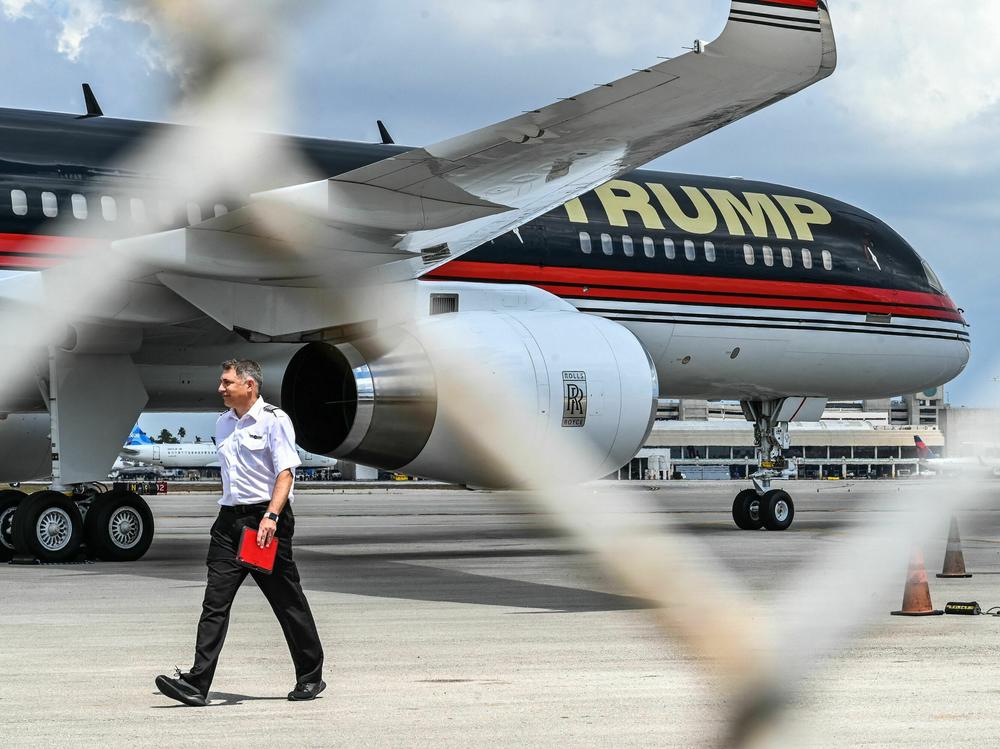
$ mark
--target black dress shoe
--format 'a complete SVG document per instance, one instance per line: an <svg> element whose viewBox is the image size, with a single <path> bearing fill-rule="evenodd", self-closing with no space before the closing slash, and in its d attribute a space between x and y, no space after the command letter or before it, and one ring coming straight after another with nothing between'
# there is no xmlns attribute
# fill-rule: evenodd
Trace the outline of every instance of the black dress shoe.
<svg viewBox="0 0 1000 749"><path fill-rule="evenodd" d="M297 683L293 691L288 693L288 700L293 701L305 701L312 700L326 688L325 682L321 680L317 682L305 683Z"/></svg>
<svg viewBox="0 0 1000 749"><path fill-rule="evenodd" d="M163 695L190 706L207 706L208 702L206 698L198 689L181 678L171 678L164 675L158 675L155 680L156 686Z"/></svg>

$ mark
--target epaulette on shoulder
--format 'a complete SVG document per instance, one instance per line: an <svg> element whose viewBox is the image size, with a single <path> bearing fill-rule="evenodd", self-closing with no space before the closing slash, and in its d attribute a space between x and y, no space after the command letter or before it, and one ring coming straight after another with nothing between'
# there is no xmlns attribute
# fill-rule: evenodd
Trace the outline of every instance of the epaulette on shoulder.
<svg viewBox="0 0 1000 749"><path fill-rule="evenodd" d="M286 416L285 412L281 411L279 407L271 405L264 405L263 410L276 416Z"/></svg>

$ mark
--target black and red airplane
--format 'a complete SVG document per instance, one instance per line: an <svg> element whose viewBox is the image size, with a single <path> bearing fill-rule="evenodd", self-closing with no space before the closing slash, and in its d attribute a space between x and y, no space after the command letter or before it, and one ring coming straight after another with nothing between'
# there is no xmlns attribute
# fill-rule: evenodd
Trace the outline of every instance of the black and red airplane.
<svg viewBox="0 0 1000 749"><path fill-rule="evenodd" d="M525 454L559 454L574 445L594 456L582 478L605 476L632 458L650 434L658 397L738 398L756 429L761 469L732 507L741 528L787 529L795 512L790 495L769 485L792 470L783 457L789 421L818 419L827 399L886 397L942 384L960 373L970 356L968 325L928 264L889 226L856 206L795 188L759 182L641 170L648 161L828 76L836 64L835 44L825 2L815 0L735 0L722 36L686 54L538 110L423 148L275 136L258 137L261 152L290 155L217 192L184 175L212 172L207 149L170 149L172 163L149 162L150 144L198 142L199 130L108 118L89 95L87 116L0 109L0 268L23 272L0 282L0 319L11 340L0 392L0 480L49 475L58 490L105 476L141 409L215 410L216 362L234 353L261 359L304 449L382 468L474 485L521 485L489 452L491 424L456 426L448 409L490 415L502 401L523 420ZM442 387L457 371L473 383L459 398ZM9 497L0 517L12 517L19 498Z"/></svg>

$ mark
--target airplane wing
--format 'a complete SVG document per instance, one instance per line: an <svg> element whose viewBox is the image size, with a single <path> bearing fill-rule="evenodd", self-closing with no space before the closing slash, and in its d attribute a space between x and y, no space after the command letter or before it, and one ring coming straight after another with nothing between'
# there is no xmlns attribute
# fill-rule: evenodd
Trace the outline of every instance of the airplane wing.
<svg viewBox="0 0 1000 749"><path fill-rule="evenodd" d="M832 73L836 63L835 41L825 0L733 0L729 19L721 35L711 43L696 42L692 52L654 64L625 77L481 129L422 148L415 149L332 178L256 194L249 206L196 226L115 243L118 250L166 271L161 280L190 301L183 277L226 279L243 284L277 283L284 286L354 284L367 273L376 281L411 280L619 175L792 94Z"/></svg>

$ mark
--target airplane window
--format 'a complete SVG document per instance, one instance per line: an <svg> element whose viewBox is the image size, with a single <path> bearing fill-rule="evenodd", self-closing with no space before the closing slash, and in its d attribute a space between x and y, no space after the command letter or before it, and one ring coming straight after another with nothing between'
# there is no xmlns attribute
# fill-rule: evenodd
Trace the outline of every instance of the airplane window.
<svg viewBox="0 0 1000 749"><path fill-rule="evenodd" d="M821 254L823 266L825 270L832 270L832 256L829 250L822 250Z"/></svg>
<svg viewBox="0 0 1000 749"><path fill-rule="evenodd" d="M714 245L711 241L704 241L704 249L706 261L711 262L716 262L716 251Z"/></svg>
<svg viewBox="0 0 1000 749"><path fill-rule="evenodd" d="M686 239L684 243L685 258L689 261L694 261L696 258L695 246L692 240Z"/></svg>
<svg viewBox="0 0 1000 749"><path fill-rule="evenodd" d="M676 255L675 247L673 241L669 238L665 238L663 241L664 249L666 258L670 260L675 259Z"/></svg>
<svg viewBox="0 0 1000 749"><path fill-rule="evenodd" d="M117 205L115 199L109 196L102 196L101 201L103 220L109 221L113 221L117 220Z"/></svg>
<svg viewBox="0 0 1000 749"><path fill-rule="evenodd" d="M219 217L224 215L228 213L228 209L225 205L221 204L214 204L214 213L215 217Z"/></svg>
<svg viewBox="0 0 1000 749"><path fill-rule="evenodd" d="M88 209L87 200L85 196L81 194L73 194L71 198L72 209L74 217L81 220L88 218Z"/></svg>
<svg viewBox="0 0 1000 749"><path fill-rule="evenodd" d="M765 245L762 249L763 258L764 264L768 267L772 267L774 263L773 251L770 246Z"/></svg>
<svg viewBox="0 0 1000 749"><path fill-rule="evenodd" d="M189 225L194 225L199 223L203 220L201 207L195 203L187 203L187 217Z"/></svg>
<svg viewBox="0 0 1000 749"><path fill-rule="evenodd" d="M791 268L793 265L793 256L790 248L786 247L781 248L782 259L783 265L787 268Z"/></svg>
<svg viewBox="0 0 1000 749"><path fill-rule="evenodd" d="M943 285L937 275L931 268L928 263L921 258L921 262L930 287L937 292L941 294L945 293Z"/></svg>
<svg viewBox="0 0 1000 749"><path fill-rule="evenodd" d="M753 247L748 244L744 244L743 248L745 261L747 265L753 265L755 261L755 252Z"/></svg>
<svg viewBox="0 0 1000 749"><path fill-rule="evenodd" d="M11 198L12 209L15 215L23 216L27 214L27 200L25 192L22 190L11 190L10 194Z"/></svg>
<svg viewBox="0 0 1000 749"><path fill-rule="evenodd" d="M646 257L651 258L655 257L655 244L652 238L648 237L643 237L643 245L644 253Z"/></svg>
<svg viewBox="0 0 1000 749"><path fill-rule="evenodd" d="M631 236L627 235L623 235L622 240L623 247L624 253L627 257L634 257L634 246L633 241Z"/></svg>
<svg viewBox="0 0 1000 749"><path fill-rule="evenodd" d="M131 216L133 220L138 223L145 223L147 219L146 212L146 206L142 199L136 198L131 198L130 205Z"/></svg>
<svg viewBox="0 0 1000 749"><path fill-rule="evenodd" d="M801 252L803 265L807 269L811 269L813 265L813 261L811 251L806 248L802 248Z"/></svg>
<svg viewBox="0 0 1000 749"><path fill-rule="evenodd" d="M613 244L612 239L610 235L605 233L606 234L601 234L602 251L605 255L609 255L609 256L613 254Z"/></svg>
<svg viewBox="0 0 1000 749"><path fill-rule="evenodd" d="M53 218L58 215L58 207L56 195L54 193L45 191L41 195L42 207L43 213L46 217Z"/></svg>
<svg viewBox="0 0 1000 749"><path fill-rule="evenodd" d="M592 251L591 238L588 232L579 232L579 239L581 250L585 254L591 254Z"/></svg>

